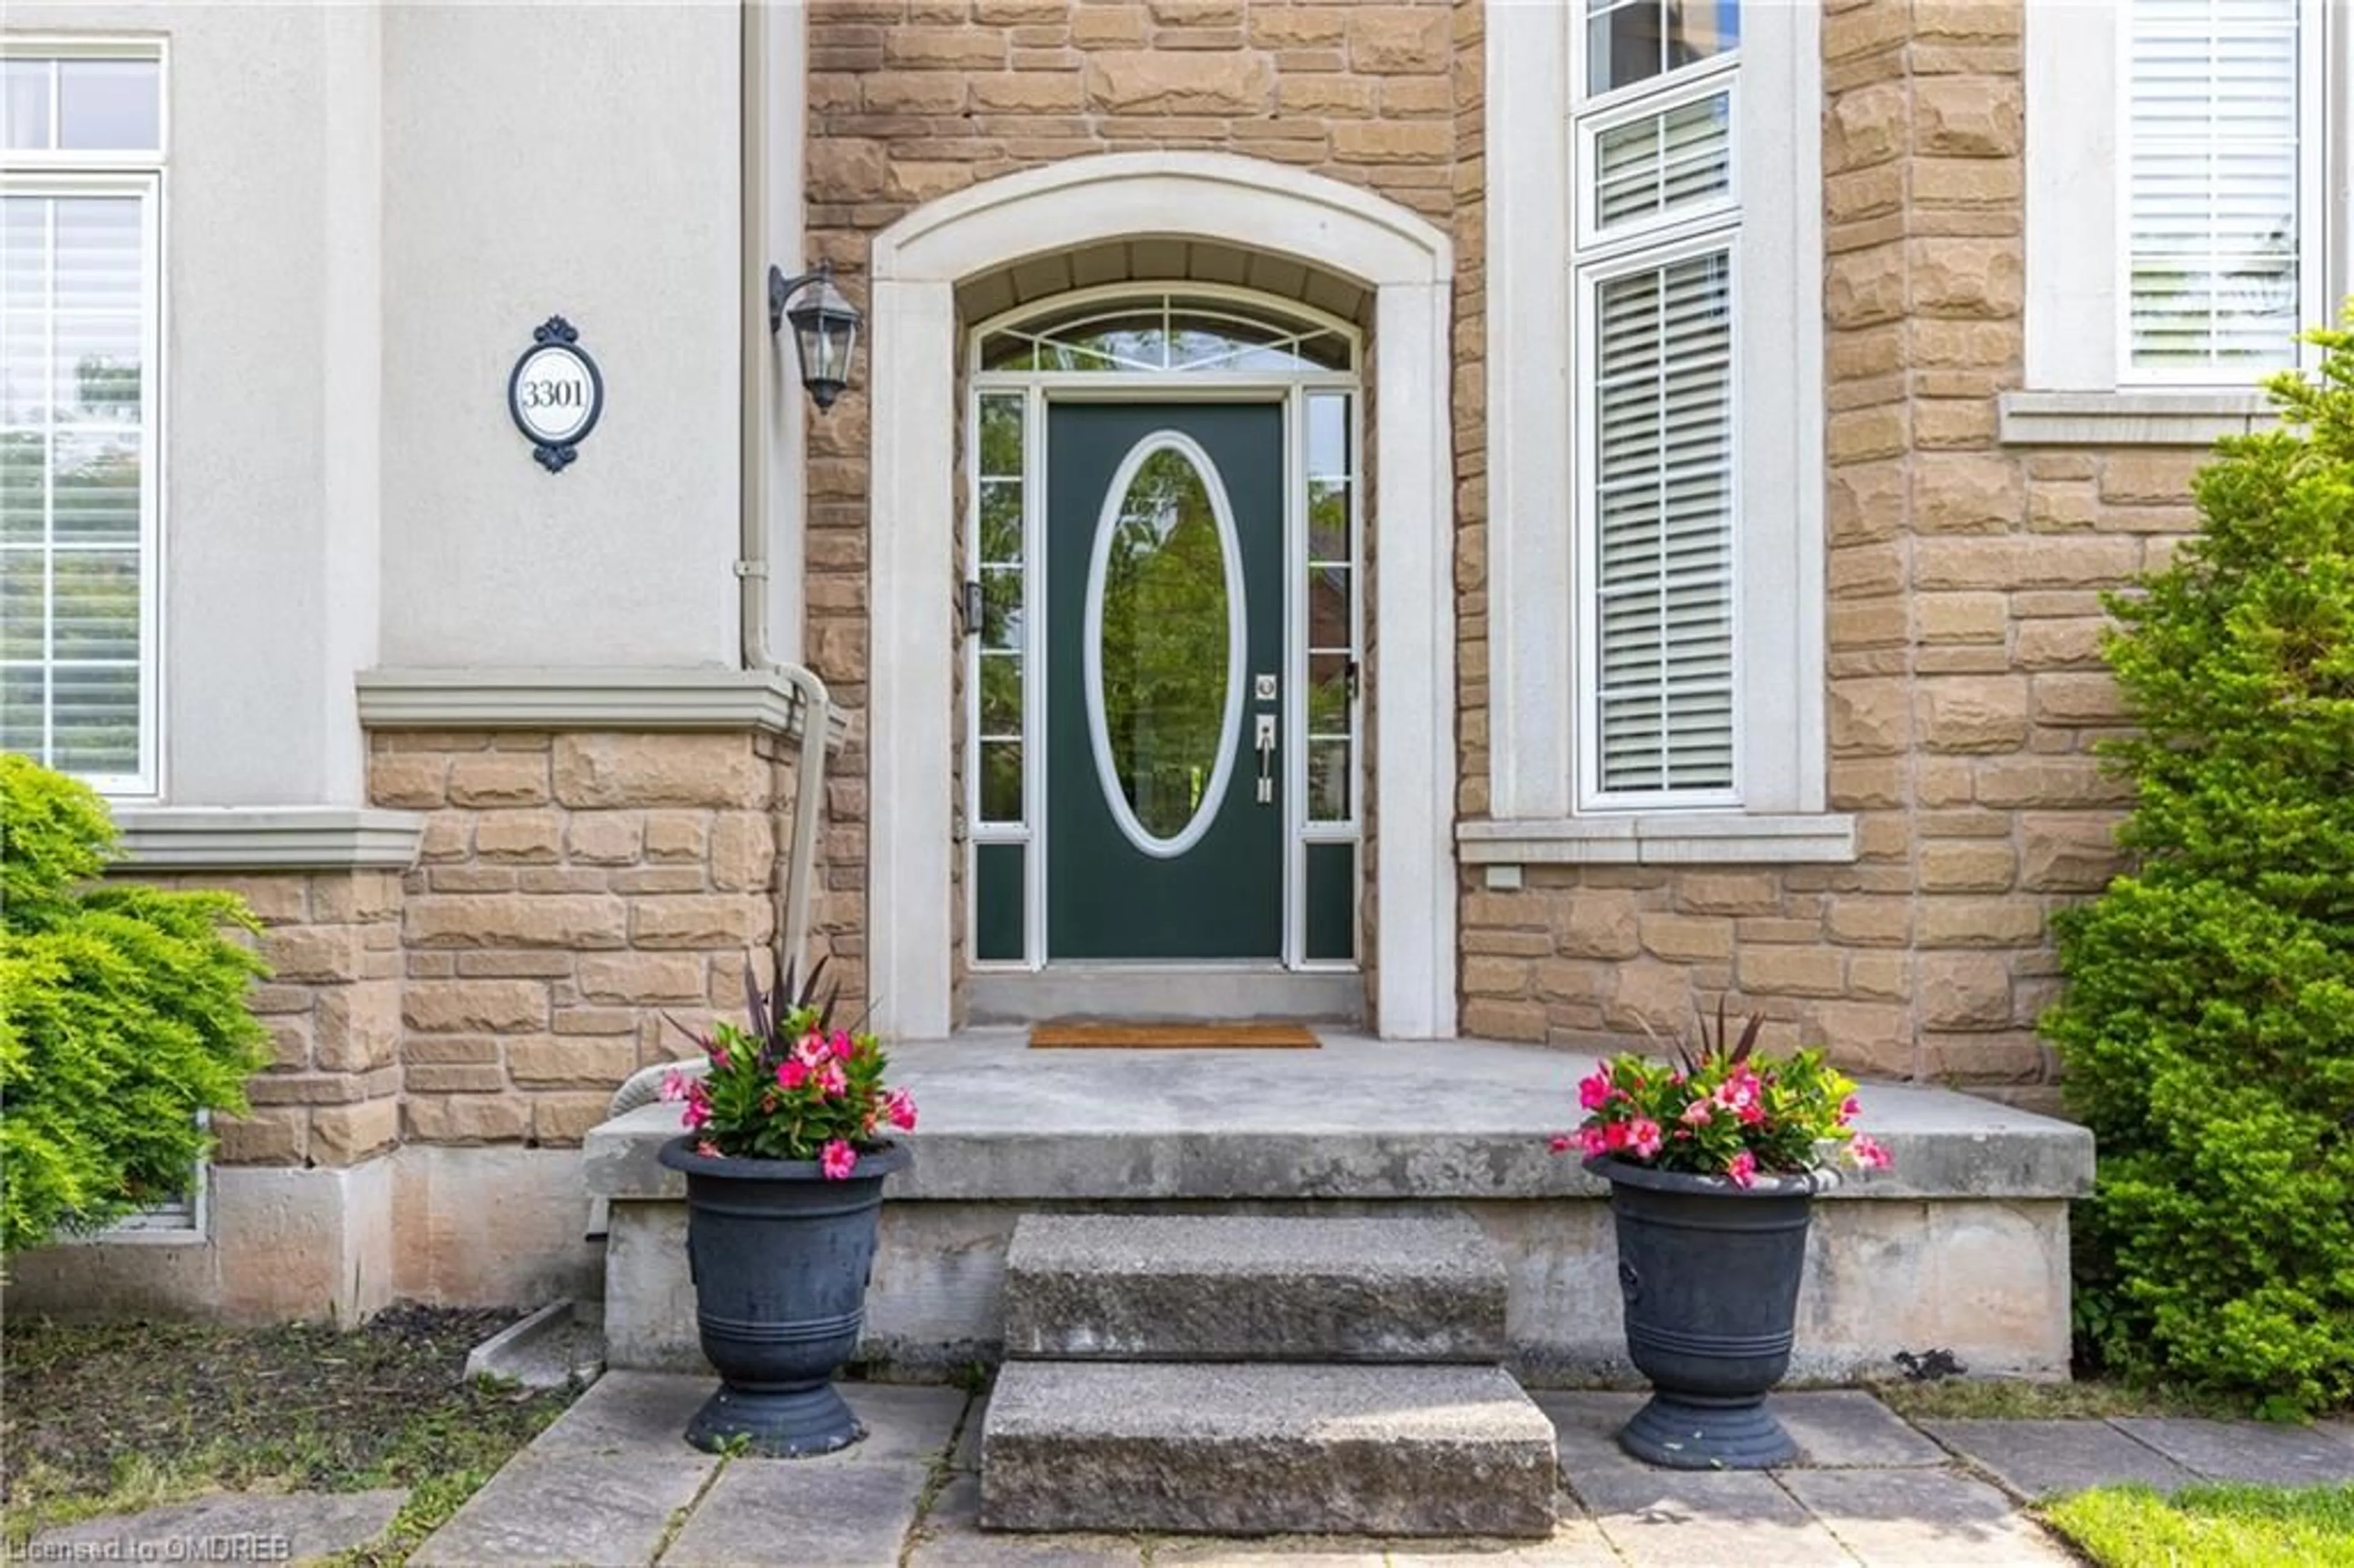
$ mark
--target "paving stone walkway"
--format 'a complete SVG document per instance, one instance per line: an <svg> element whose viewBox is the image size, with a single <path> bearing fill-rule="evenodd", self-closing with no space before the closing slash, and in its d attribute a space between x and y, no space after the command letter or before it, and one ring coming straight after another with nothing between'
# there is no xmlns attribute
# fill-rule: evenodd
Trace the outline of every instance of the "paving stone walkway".
<svg viewBox="0 0 2354 1568"><path fill-rule="evenodd" d="M1912 1425L1862 1391L1796 1392L1776 1396L1776 1409L1803 1450L1799 1466L1769 1473L1694 1473L1655 1470L1620 1453L1612 1436L1642 1396L1628 1393L1536 1393L1533 1397L1555 1424L1564 1486L1558 1530L1544 1542L1202 1539L987 1535L977 1529L980 1402L946 1387L847 1385L871 1436L844 1454L806 1461L724 1460L688 1449L678 1434L713 1385L705 1378L610 1372L485 1487L411 1561L420 1568L550 1563L677 1568L1102 1568L1106 1565L1248 1568L1275 1563L1359 1568L1488 1564L1497 1568L2065 1568L2077 1561L2024 1511L2034 1499L2104 1481L2137 1478L2166 1488L2211 1478L2298 1483L2354 1480L2354 1426L2287 1428L2190 1420L1947 1421Z"/></svg>

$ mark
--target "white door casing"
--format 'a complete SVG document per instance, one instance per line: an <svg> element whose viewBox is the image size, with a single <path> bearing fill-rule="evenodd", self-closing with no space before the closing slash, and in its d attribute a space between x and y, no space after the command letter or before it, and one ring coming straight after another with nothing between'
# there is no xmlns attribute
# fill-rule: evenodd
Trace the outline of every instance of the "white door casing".
<svg viewBox="0 0 2354 1568"><path fill-rule="evenodd" d="M1397 204L1331 179L1225 153L1138 153L1080 157L988 182L925 205L875 237L871 255L871 376L868 986L877 1024L901 1039L946 1036L952 1018L954 603L960 569L955 541L957 283L1025 259L1119 239L1174 237L1283 255L1358 281L1375 291L1373 524L1378 543L1373 615L1376 921L1374 1005L1382 1034L1391 1038L1447 1038L1456 1030L1455 665L1449 330L1452 249L1447 235Z"/></svg>

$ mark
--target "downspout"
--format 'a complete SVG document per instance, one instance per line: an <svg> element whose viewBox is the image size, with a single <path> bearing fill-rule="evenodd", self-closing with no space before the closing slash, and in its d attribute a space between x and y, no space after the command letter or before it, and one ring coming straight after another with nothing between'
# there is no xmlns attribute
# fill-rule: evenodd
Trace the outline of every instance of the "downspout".
<svg viewBox="0 0 2354 1568"><path fill-rule="evenodd" d="M741 79L739 135L743 353L739 361L739 547L734 568L739 589L739 658L744 670L774 675L793 688L799 724L796 801L779 915L779 984L805 960L825 784L826 745L832 708L827 687L811 669L775 658L769 640L769 428L773 415L769 396L778 346L769 329L769 167L766 115L770 91L767 5L763 0L746 0L739 5ZM608 1114L617 1117L653 1100L673 1064L658 1064L638 1071L615 1092ZM698 1056L673 1065L692 1071L705 1065Z"/></svg>
<svg viewBox="0 0 2354 1568"><path fill-rule="evenodd" d="M768 7L758 0L741 5L743 76L741 143L743 323L740 338L749 346L739 361L739 442L742 453L738 562L740 656L744 669L777 674L795 689L801 723L796 810L779 926L779 984L787 969L798 969L806 959L811 880L820 828L830 695L822 681L804 666L777 660L769 645L769 425L778 413L769 406L777 342L768 332L769 167L766 114L770 101ZM801 418L798 406L783 417Z"/></svg>
<svg viewBox="0 0 2354 1568"><path fill-rule="evenodd" d="M740 6L742 79L740 132L742 323L739 340L748 345L739 360L739 556L736 567L739 588L740 657L744 669L778 675L796 691L801 732L794 822L780 915L778 983L805 962L813 874L823 799L826 740L832 709L828 690L813 671L776 658L769 644L769 428L774 418L802 418L798 404L779 411L769 406L778 343L769 330L769 198L767 114L771 100L769 38L769 7L759 0L748 0Z"/></svg>

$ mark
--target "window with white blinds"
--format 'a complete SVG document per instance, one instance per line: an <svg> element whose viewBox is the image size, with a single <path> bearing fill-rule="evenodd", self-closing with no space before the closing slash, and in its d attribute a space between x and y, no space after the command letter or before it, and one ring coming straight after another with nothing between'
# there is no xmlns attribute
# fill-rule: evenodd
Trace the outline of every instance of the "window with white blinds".
<svg viewBox="0 0 2354 1568"><path fill-rule="evenodd" d="M1598 786L1604 794L1723 789L1733 783L1732 401L1731 261L1725 250L1714 250L1596 282L1593 506Z"/></svg>
<svg viewBox="0 0 2354 1568"><path fill-rule="evenodd" d="M158 274L160 246L162 61L151 46L99 46L91 55L17 53L0 55L0 122L5 163L0 174L0 749L22 752L118 794L152 793L155 780Z"/></svg>
<svg viewBox="0 0 2354 1568"><path fill-rule="evenodd" d="M1734 129L1740 16L1735 5L1624 1L1596 11L1573 128L1580 162L1573 274L1578 306L1578 414L1580 798L1588 806L1723 805L1737 801L1735 626L1735 331L1740 226ZM1596 32L1606 19L1608 59Z"/></svg>
<svg viewBox="0 0 2354 1568"><path fill-rule="evenodd" d="M2256 373L2296 363L2298 331L2319 316L2317 166L2326 138L2318 87L2319 19L2310 0L2129 0L2123 28L2125 172L2124 370L2142 381L2243 385Z"/></svg>

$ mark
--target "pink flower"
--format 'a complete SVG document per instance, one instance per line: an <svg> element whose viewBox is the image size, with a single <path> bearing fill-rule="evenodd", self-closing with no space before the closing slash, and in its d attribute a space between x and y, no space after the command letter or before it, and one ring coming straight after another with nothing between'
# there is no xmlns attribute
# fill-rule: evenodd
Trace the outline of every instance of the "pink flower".
<svg viewBox="0 0 2354 1568"><path fill-rule="evenodd" d="M727 1053L723 1049L715 1048L712 1053L712 1063L713 1070L723 1073L731 1070L731 1063Z"/></svg>
<svg viewBox="0 0 2354 1568"><path fill-rule="evenodd" d="M1719 1087L1714 1096L1715 1102L1725 1108L1738 1111L1755 1104L1760 1087L1759 1080L1745 1065L1736 1069Z"/></svg>
<svg viewBox="0 0 2354 1568"><path fill-rule="evenodd" d="M885 1114L894 1127L903 1131L914 1129L917 1124L917 1108L912 1097L906 1090L896 1088L886 1091L885 1097Z"/></svg>
<svg viewBox="0 0 2354 1568"><path fill-rule="evenodd" d="M1839 1110L1837 1118L1840 1125L1846 1125L1861 1114L1859 1100L1852 1095L1849 1095L1843 1101Z"/></svg>
<svg viewBox="0 0 2354 1568"><path fill-rule="evenodd" d="M1885 1170L1893 1166L1893 1156L1885 1147L1869 1136L1858 1134L1851 1139L1849 1147L1850 1155L1860 1169Z"/></svg>
<svg viewBox="0 0 2354 1568"><path fill-rule="evenodd" d="M1606 1069L1598 1069L1596 1073L1579 1082L1579 1095L1581 1108L1590 1110L1597 1108L1606 1103L1611 1097L1612 1091Z"/></svg>
<svg viewBox="0 0 2354 1568"><path fill-rule="evenodd" d="M847 1141L838 1139L830 1141L823 1147L820 1160L822 1175L828 1180L843 1180L852 1176L858 1156Z"/></svg>
<svg viewBox="0 0 2354 1568"><path fill-rule="evenodd" d="M660 1098L667 1103L682 1101L688 1097L687 1077L675 1068L665 1075L661 1086Z"/></svg>
<svg viewBox="0 0 2354 1568"><path fill-rule="evenodd" d="M1604 1131L1605 1148L1611 1152L1617 1152L1625 1149L1629 1142L1630 1133L1628 1124L1621 1122L1612 1122L1606 1125Z"/></svg>
<svg viewBox="0 0 2354 1568"><path fill-rule="evenodd" d="M1585 1155L1589 1158L1607 1152L1607 1142L1602 1128L1595 1126L1589 1126L1580 1129L1579 1141Z"/></svg>
<svg viewBox="0 0 2354 1568"><path fill-rule="evenodd" d="M1567 1153L1574 1146L1573 1140L1568 1135L1555 1135L1549 1139L1548 1146L1552 1153L1558 1155Z"/></svg>
<svg viewBox="0 0 2354 1568"><path fill-rule="evenodd" d="M1709 1100L1698 1099L1688 1105L1678 1119L1691 1128L1707 1126L1712 1120L1712 1112Z"/></svg>
<svg viewBox="0 0 2354 1568"><path fill-rule="evenodd" d="M1766 1114L1761 1106L1753 1103L1743 1106L1737 1112L1738 1118L1744 1126L1756 1126L1766 1119Z"/></svg>
<svg viewBox="0 0 2354 1568"><path fill-rule="evenodd" d="M832 1051L823 1037L813 1032L796 1044L793 1055L811 1070L819 1069L832 1059Z"/></svg>
<svg viewBox="0 0 2354 1568"><path fill-rule="evenodd" d="M707 1139L697 1142L695 1151L699 1155L707 1158L721 1158L721 1151L716 1144Z"/></svg>
<svg viewBox="0 0 2354 1568"><path fill-rule="evenodd" d="M797 1056L788 1058L779 1064L777 1076L779 1086L789 1091L801 1089L810 1076L810 1066Z"/></svg>
<svg viewBox="0 0 2354 1568"><path fill-rule="evenodd" d="M1753 1152L1744 1149L1736 1154L1729 1163L1726 1173L1735 1185L1744 1190L1753 1186L1755 1179L1756 1162Z"/></svg>
<svg viewBox="0 0 2354 1568"><path fill-rule="evenodd" d="M707 1099L700 1097L691 1098L686 1102L683 1116L683 1126L690 1130L699 1130L711 1119L711 1111Z"/></svg>
<svg viewBox="0 0 2354 1568"><path fill-rule="evenodd" d="M1661 1129L1657 1122L1647 1118L1637 1118L1629 1126L1628 1150L1638 1158L1647 1159L1656 1156L1662 1145Z"/></svg>
<svg viewBox="0 0 2354 1568"><path fill-rule="evenodd" d="M846 1075L839 1062L830 1061L817 1070L816 1077L820 1092L828 1098L839 1097L847 1092Z"/></svg>
<svg viewBox="0 0 2354 1568"><path fill-rule="evenodd" d="M847 1060L854 1056L855 1046L852 1036L847 1030L834 1032L832 1041L832 1053L837 1059Z"/></svg>

